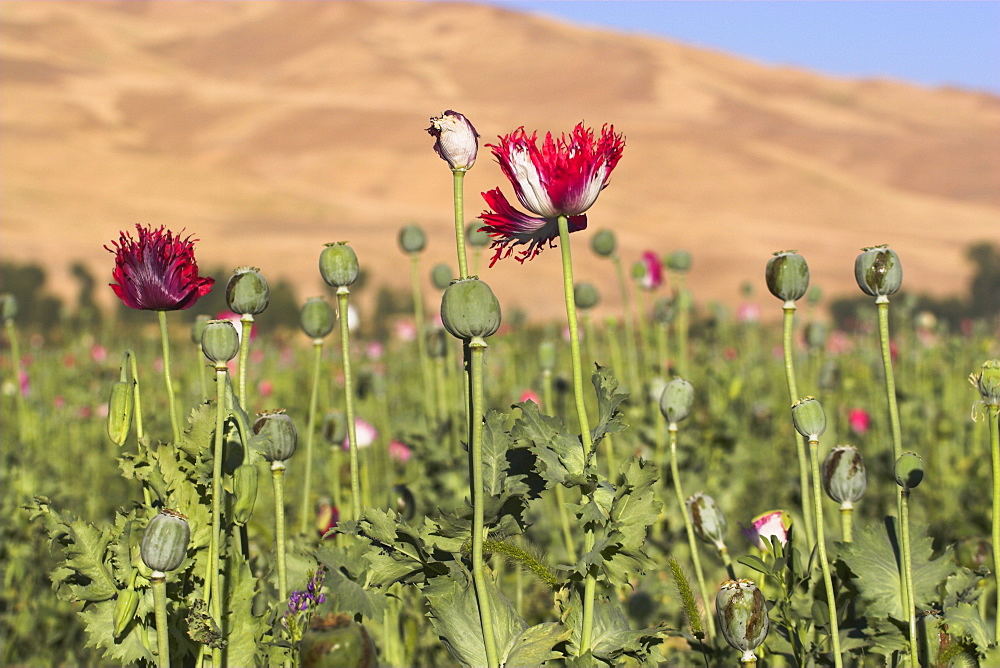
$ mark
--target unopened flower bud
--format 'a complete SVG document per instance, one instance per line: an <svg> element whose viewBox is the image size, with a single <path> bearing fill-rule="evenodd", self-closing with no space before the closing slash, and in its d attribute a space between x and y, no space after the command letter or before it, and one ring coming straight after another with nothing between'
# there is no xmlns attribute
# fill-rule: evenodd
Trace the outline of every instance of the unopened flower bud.
<svg viewBox="0 0 1000 668"><path fill-rule="evenodd" d="M695 533L701 540L720 549L724 548L725 537L728 526L726 519L711 496L698 492L687 499L686 503Z"/></svg>
<svg viewBox="0 0 1000 668"><path fill-rule="evenodd" d="M257 268L251 267L242 267L236 269L228 282L226 292L226 298L230 311L240 315L256 315L264 311L269 304L270 292L268 284Z"/></svg>
<svg viewBox="0 0 1000 668"><path fill-rule="evenodd" d="M919 485L923 478L924 472L922 458L916 454L911 452L907 452L902 455L896 460L894 468L894 473L897 484L903 488L907 492Z"/></svg>
<svg viewBox="0 0 1000 668"><path fill-rule="evenodd" d="M114 443L121 446L126 442L128 435L134 410L134 396L132 384L125 381L118 381L112 385L108 408L107 429L109 436Z"/></svg>
<svg viewBox="0 0 1000 668"><path fill-rule="evenodd" d="M832 448L822 464L822 476L824 489L829 497L840 504L842 508L852 508L854 503L860 500L866 491L867 485L866 471L863 459L857 448L851 445L842 445Z"/></svg>
<svg viewBox="0 0 1000 668"><path fill-rule="evenodd" d="M482 222L478 221L474 221L466 227L465 237L469 245L473 247L484 247L490 244L491 238L489 234L482 230Z"/></svg>
<svg viewBox="0 0 1000 668"><path fill-rule="evenodd" d="M598 255L604 257L608 257L613 255L616 249L616 238L613 232L606 229L598 231L592 238L591 243L592 250Z"/></svg>
<svg viewBox="0 0 1000 668"><path fill-rule="evenodd" d="M682 273L689 271L691 267L692 261L690 253L685 250L676 250L666 256L664 263L670 270Z"/></svg>
<svg viewBox="0 0 1000 668"><path fill-rule="evenodd" d="M675 378L667 383L659 401L660 411L671 426L687 418L693 405L694 395L693 387L690 382L682 378Z"/></svg>
<svg viewBox="0 0 1000 668"><path fill-rule="evenodd" d="M574 289L574 299L577 307L584 310L588 310L598 304L600 300L600 296L596 287L592 283L583 282L577 284Z"/></svg>
<svg viewBox="0 0 1000 668"><path fill-rule="evenodd" d="M351 286L357 279L360 272L358 259L353 249L344 242L328 243L321 253L319 261L319 270L325 282L332 287L341 288Z"/></svg>
<svg viewBox="0 0 1000 668"><path fill-rule="evenodd" d="M7 322L14 319L18 310L18 303L16 298L13 294L5 293L0 296L0 320L6 323Z"/></svg>
<svg viewBox="0 0 1000 668"><path fill-rule="evenodd" d="M970 376L970 380L976 387L979 392L983 402L989 406L1000 406L1000 359L994 359L986 362L982 365L981 370L978 375L974 374Z"/></svg>
<svg viewBox="0 0 1000 668"><path fill-rule="evenodd" d="M540 368L545 371L551 371L555 368L557 353L555 344L551 341L544 341L539 344L538 353L538 360Z"/></svg>
<svg viewBox="0 0 1000 668"><path fill-rule="evenodd" d="M243 526L251 519L257 497L259 473L257 465L245 463L236 468L233 473L233 504L232 513L233 521L236 525Z"/></svg>
<svg viewBox="0 0 1000 668"><path fill-rule="evenodd" d="M440 117L434 117L430 118L431 126L426 131L435 138L434 148L438 155L447 162L453 170L467 170L473 166L477 156L479 135L470 121L461 113L447 109Z"/></svg>
<svg viewBox="0 0 1000 668"><path fill-rule="evenodd" d="M398 237L398 242L402 250L407 253L414 254L422 252L426 246L426 235L423 229L419 225L411 224L403 227L400 231Z"/></svg>
<svg viewBox="0 0 1000 668"><path fill-rule="evenodd" d="M775 253L767 263L765 273L766 283L771 294L785 302L786 306L791 306L806 293L809 283L809 270L805 259L795 251L781 251Z"/></svg>
<svg viewBox="0 0 1000 668"><path fill-rule="evenodd" d="M455 281L443 293L440 313L443 324L451 335L460 339L484 338L492 335L498 330L501 320L501 310L499 302L492 291L486 283L475 278L468 278Z"/></svg>
<svg viewBox="0 0 1000 668"><path fill-rule="evenodd" d="M751 579L727 580L722 584L716 600L717 613L720 627L728 643L734 648L742 652L741 660L745 663L755 661L754 650L762 644L768 633L769 623L766 601L763 595Z"/></svg>
<svg viewBox="0 0 1000 668"><path fill-rule="evenodd" d="M209 322L210 318L208 315L198 314L192 324L191 331L191 342L199 346L200 346L203 332L207 323Z"/></svg>
<svg viewBox="0 0 1000 668"><path fill-rule="evenodd" d="M236 357L240 346L240 339L233 322L229 320L210 320L206 324L202 334L201 344L203 352L208 359L218 365L222 365Z"/></svg>
<svg viewBox="0 0 1000 668"><path fill-rule="evenodd" d="M297 431L293 421L284 411L279 409L274 411L266 411L258 413L258 417L253 426L253 430L261 444L264 457L268 462L283 462L289 459L294 454L297 444Z"/></svg>
<svg viewBox="0 0 1000 668"><path fill-rule="evenodd" d="M812 441L816 441L825 431L827 423L825 413L819 401L812 397L805 397L792 405L792 418L795 429L803 436Z"/></svg>
<svg viewBox="0 0 1000 668"><path fill-rule="evenodd" d="M452 270L447 264L441 263L434 266L431 272L431 277L433 285L440 290L445 290L451 283L454 277Z"/></svg>
<svg viewBox="0 0 1000 668"><path fill-rule="evenodd" d="M162 574L176 569L184 559L190 538L190 529L186 516L168 508L163 508L160 513L151 519L146 528L140 547L141 558L145 565L153 571L155 577L158 572Z"/></svg>
<svg viewBox="0 0 1000 668"><path fill-rule="evenodd" d="M321 297L312 297L307 300L300 311L300 324L304 332L312 339L322 339L332 331L335 323L335 314L329 303Z"/></svg>
<svg viewBox="0 0 1000 668"><path fill-rule="evenodd" d="M897 253L884 245L863 249L861 254L855 260L855 275L858 286L868 295L876 297L878 301L887 301L887 296L894 294L900 289L902 278L902 269Z"/></svg>
<svg viewBox="0 0 1000 668"><path fill-rule="evenodd" d="M114 627L113 636L116 638L120 636L131 621L134 619L140 598L139 594L130 586L127 589L119 591L117 596L113 615Z"/></svg>

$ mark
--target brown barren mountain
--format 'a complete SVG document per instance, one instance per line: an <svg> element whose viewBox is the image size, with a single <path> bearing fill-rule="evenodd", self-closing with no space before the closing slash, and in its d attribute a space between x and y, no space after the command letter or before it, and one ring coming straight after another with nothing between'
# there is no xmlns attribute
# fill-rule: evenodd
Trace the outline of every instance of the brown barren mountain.
<svg viewBox="0 0 1000 668"><path fill-rule="evenodd" d="M423 269L443 260L455 267L450 172L431 149L427 118L451 108L471 118L486 142L516 127L567 132L577 121L612 124L627 136L627 147L610 185L590 212L590 230L572 236L578 280L598 282L609 305L616 301L610 263L590 253L592 230L614 228L626 263L645 250L689 249L695 258L690 284L698 300L738 301L741 282L755 281L759 303L779 309L763 286L763 267L774 250L799 249L827 294L855 294L853 260L861 247L888 242L903 258L905 288L941 295L963 291L970 271L962 252L972 241L1000 241L1000 97L954 89L929 89L893 81L836 79L789 68L774 68L660 39L582 28L494 7L444 2L125 2L0 2L0 225L5 259L43 261L50 269L50 287L71 295L68 264L79 259L109 281L112 259L101 247L138 222L195 233L204 267L258 265L267 277L292 279L303 298L322 290L315 263L325 241L349 240L376 282L407 286L408 264L396 245L397 230L406 223L420 223L430 235ZM510 258L480 272L505 304L544 318L562 313L559 254L550 250L522 266ZM486 148L466 180L466 219L471 220L483 209L480 192L499 185L512 194Z"/></svg>

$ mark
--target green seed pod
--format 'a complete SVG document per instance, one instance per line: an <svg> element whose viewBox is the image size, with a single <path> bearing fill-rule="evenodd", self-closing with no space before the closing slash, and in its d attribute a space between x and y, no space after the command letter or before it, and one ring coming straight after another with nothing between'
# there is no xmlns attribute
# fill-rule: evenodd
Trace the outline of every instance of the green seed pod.
<svg viewBox="0 0 1000 668"><path fill-rule="evenodd" d="M264 311L269 304L270 294L268 283L256 267L240 267L235 270L227 285L226 294L227 303L231 311L240 315L256 315Z"/></svg>
<svg viewBox="0 0 1000 668"><path fill-rule="evenodd" d="M557 353L555 344L551 341L544 341L539 344L538 353L538 359L540 368L545 371L551 371L555 368L556 364Z"/></svg>
<svg viewBox="0 0 1000 668"><path fill-rule="evenodd" d="M158 573L164 574L177 568L185 557L190 537L190 529L186 516L168 508L162 508L160 513L151 519L147 526L141 543L140 552L143 563L152 570L155 578Z"/></svg>
<svg viewBox="0 0 1000 668"><path fill-rule="evenodd" d="M671 270L676 272L685 273L690 270L692 262L691 254L685 250L677 250L667 255L663 263Z"/></svg>
<svg viewBox="0 0 1000 668"><path fill-rule="evenodd" d="M264 457L268 462L283 462L289 459L295 452L297 444L297 430L291 417L286 414L282 408L278 410L261 412L253 425L253 430L261 444Z"/></svg>
<svg viewBox="0 0 1000 668"><path fill-rule="evenodd" d="M867 488L866 470L862 456L856 447L851 445L841 445L832 448L822 464L822 476L824 489L830 498L841 504L841 508L853 508L853 504L861 499Z"/></svg>
<svg viewBox="0 0 1000 668"><path fill-rule="evenodd" d="M330 444L339 448L343 443L347 436L347 425L346 416L340 412L328 412L324 417L321 426L321 432L325 440Z"/></svg>
<svg viewBox="0 0 1000 668"><path fill-rule="evenodd" d="M791 306L806 293L809 283L809 270L805 259L795 251L778 251L767 263L765 273L766 283L769 290L774 296L782 300L786 306Z"/></svg>
<svg viewBox="0 0 1000 668"><path fill-rule="evenodd" d="M18 303L16 298L13 294L5 293L0 296L0 320L6 323L6 322L14 319L18 311Z"/></svg>
<svg viewBox="0 0 1000 668"><path fill-rule="evenodd" d="M792 405L792 418L795 429L803 436L812 441L816 441L825 431L827 423L825 413L819 401L812 397L805 397Z"/></svg>
<svg viewBox="0 0 1000 668"><path fill-rule="evenodd" d="M665 296L656 301L653 308L653 320L659 324L664 325L669 325L673 320L675 315L674 300L670 296Z"/></svg>
<svg viewBox="0 0 1000 668"><path fill-rule="evenodd" d="M240 346L239 336L233 323L229 320L210 320L206 324L202 334L201 344L204 355L217 365L222 365L236 357Z"/></svg>
<svg viewBox="0 0 1000 668"><path fill-rule="evenodd" d="M918 486L922 480L924 474L922 458L911 452L907 452L900 456L896 461L894 468L894 473L896 481L899 486L903 487L904 491L908 491Z"/></svg>
<svg viewBox="0 0 1000 668"><path fill-rule="evenodd" d="M609 230L605 229L597 232L591 239L591 246L593 251L598 255L604 257L612 256L615 252L617 243L614 233Z"/></svg>
<svg viewBox="0 0 1000 668"><path fill-rule="evenodd" d="M466 340L476 337L484 338L490 336L498 330L501 320L501 310L499 302L492 291L486 283L475 278L468 278L455 281L444 292L441 305L441 317L444 326L453 337Z"/></svg>
<svg viewBox="0 0 1000 668"><path fill-rule="evenodd" d="M488 233L482 230L482 223L479 221L474 221L467 226L466 231L466 239L470 246L475 247L485 247L491 243L491 238Z"/></svg>
<svg viewBox="0 0 1000 668"><path fill-rule="evenodd" d="M199 346L200 346L203 332L207 323L209 322L210 318L208 315L200 314L196 316L191 328L191 342Z"/></svg>
<svg viewBox="0 0 1000 668"><path fill-rule="evenodd" d="M682 378L675 378L667 383L659 401L660 411L671 426L689 417L693 405L694 395L693 387L690 382Z"/></svg>
<svg viewBox="0 0 1000 668"><path fill-rule="evenodd" d="M725 547L724 543L728 525L724 516L717 506L713 498L703 493L699 492L686 499L686 504L691 517L693 527L696 535L703 541L720 549Z"/></svg>
<svg viewBox="0 0 1000 668"><path fill-rule="evenodd" d="M884 245L862 249L862 253L855 260L855 278L862 291L871 296L876 297L876 301L887 301L887 296L894 294L900 289L902 278L902 269L897 253Z"/></svg>
<svg viewBox="0 0 1000 668"><path fill-rule="evenodd" d="M335 314L329 303L321 297L312 297L307 300L300 311L300 324L304 332L312 339L322 339L332 331L335 323Z"/></svg>
<svg viewBox="0 0 1000 668"><path fill-rule="evenodd" d="M353 249L344 242L328 243L321 253L319 261L319 270L325 282L332 287L340 288L352 285L358 278L360 271L358 259Z"/></svg>
<svg viewBox="0 0 1000 668"><path fill-rule="evenodd" d="M130 585L127 589L119 591L117 596L113 614L114 628L113 634L115 638L119 637L128 625L134 618L140 599L139 595Z"/></svg>
<svg viewBox="0 0 1000 668"><path fill-rule="evenodd" d="M426 235L423 229L419 225L412 224L402 227L398 235L398 242L402 250L407 253L414 254L422 252L426 246Z"/></svg>
<svg viewBox="0 0 1000 668"><path fill-rule="evenodd" d="M257 495L259 471L257 465L246 463L237 467L233 474L233 483L234 497L232 513L234 523L240 526L245 526L252 516Z"/></svg>
<svg viewBox="0 0 1000 668"><path fill-rule="evenodd" d="M299 658L302 668L375 668L379 665L376 645L364 626L352 621L348 615L331 613L323 617L314 617L300 644L299 651Z"/></svg>
<svg viewBox="0 0 1000 668"><path fill-rule="evenodd" d="M122 446L127 440L134 411L134 394L132 384L125 381L118 381L112 385L109 403L107 426L108 435L115 444Z"/></svg>
<svg viewBox="0 0 1000 668"><path fill-rule="evenodd" d="M428 332L426 336L427 349L428 355L432 358L436 359L444 357L447 353L447 341L445 329L435 329Z"/></svg>
<svg viewBox="0 0 1000 668"><path fill-rule="evenodd" d="M454 277L454 275L450 267L447 264L441 263L434 266L431 272L431 277L433 285L440 290L445 290L451 283Z"/></svg>
<svg viewBox="0 0 1000 668"><path fill-rule="evenodd" d="M583 282L576 285L574 289L574 299L577 307L584 310L589 310L598 304L600 300L600 296L596 287L592 283Z"/></svg>
<svg viewBox="0 0 1000 668"><path fill-rule="evenodd" d="M818 286L812 286L807 292L806 297L807 303L811 306L815 306L821 301L823 294L822 289Z"/></svg>
<svg viewBox="0 0 1000 668"><path fill-rule="evenodd" d="M1000 406L1000 359L994 359L986 362L982 365L980 373L971 375L970 380L976 387L979 392L983 402L990 406Z"/></svg>
<svg viewBox="0 0 1000 668"><path fill-rule="evenodd" d="M768 633L769 621L765 598L752 580L741 579L727 581L722 584L716 600L717 615L720 627L728 643L734 648L742 652L741 660L745 663L756 660L754 650L763 643Z"/></svg>

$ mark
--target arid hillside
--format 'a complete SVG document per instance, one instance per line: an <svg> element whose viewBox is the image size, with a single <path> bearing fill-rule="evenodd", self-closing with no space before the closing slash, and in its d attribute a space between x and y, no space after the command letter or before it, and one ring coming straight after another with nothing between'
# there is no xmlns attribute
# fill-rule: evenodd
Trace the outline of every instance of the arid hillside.
<svg viewBox="0 0 1000 668"><path fill-rule="evenodd" d="M590 230L573 235L578 280L611 280L611 266L588 249L593 229L613 228L628 264L646 250L690 249L695 259L690 284L697 299L737 302L742 281L757 281L759 304L774 302L763 286L763 267L773 251L795 248L809 260L814 281L829 294L856 293L852 261L861 247L888 242L903 258L905 288L939 294L963 291L969 272L962 251L975 240L1000 241L1000 97L952 89L933 90L893 81L835 79L800 70L774 68L663 40L576 27L511 11L468 3L418 2L145 2L4 0L0 5L0 229L4 258L46 262L53 287L70 294L67 264L80 259L110 281L111 256L101 247L136 222L185 229L199 237L198 254L203 266L258 265L266 276L293 279L302 298L322 291L315 263L325 241L350 240L374 281L407 286L407 264L396 244L397 229L408 222L423 225L431 238L423 266L454 260L450 171L431 149L427 118L453 108L472 119L486 143L516 127L567 132L577 121L613 125L627 136L627 148L609 186L590 213ZM557 316L562 311L559 255L549 250L523 266L509 259L481 272L508 309L523 308L538 317ZM466 216L470 221L483 209L480 192L499 185L512 192L486 148L466 180ZM617 291L609 281L602 293L612 305Z"/></svg>

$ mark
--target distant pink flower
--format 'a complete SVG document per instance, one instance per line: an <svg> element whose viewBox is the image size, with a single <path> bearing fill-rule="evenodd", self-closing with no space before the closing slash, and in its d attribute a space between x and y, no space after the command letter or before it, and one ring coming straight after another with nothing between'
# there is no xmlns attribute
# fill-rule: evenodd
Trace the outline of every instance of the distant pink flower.
<svg viewBox="0 0 1000 668"><path fill-rule="evenodd" d="M357 444L359 448L370 446L378 437L378 431L373 425L360 418L355 418L355 428ZM344 450L349 449L349 439L345 438L343 445Z"/></svg>
<svg viewBox="0 0 1000 668"><path fill-rule="evenodd" d="M746 324L759 322L761 312L760 308L756 303L745 302L739 306L737 313L737 318L739 322Z"/></svg>
<svg viewBox="0 0 1000 668"><path fill-rule="evenodd" d="M269 380L265 379L258 382L258 393L262 398L266 398L270 396L273 392L273 383Z"/></svg>
<svg viewBox="0 0 1000 668"><path fill-rule="evenodd" d="M417 329L414 323L409 320L401 320L395 323L394 331L397 338L404 342L409 342L415 340L417 335Z"/></svg>
<svg viewBox="0 0 1000 668"><path fill-rule="evenodd" d="M90 418L93 414L93 411L91 407L86 405L79 407L78 412L78 417L85 420Z"/></svg>
<svg viewBox="0 0 1000 668"><path fill-rule="evenodd" d="M384 347L379 341L371 341L366 348L366 354L369 359L376 360L381 358L384 352Z"/></svg>
<svg viewBox="0 0 1000 668"><path fill-rule="evenodd" d="M94 344L90 350L91 359L98 364L103 363L108 358L108 352L106 348L99 344Z"/></svg>
<svg viewBox="0 0 1000 668"><path fill-rule="evenodd" d="M63 356L62 363L64 367L68 368L72 368L76 366L77 361L75 356L71 353L68 353Z"/></svg>
<svg viewBox="0 0 1000 668"><path fill-rule="evenodd" d="M723 351L724 358L728 361L733 361L738 358L738 353L737 349L731 346L726 346Z"/></svg>
<svg viewBox="0 0 1000 668"><path fill-rule="evenodd" d="M663 284L663 278L662 265L658 255L651 251L647 251L642 254L641 261L644 268L644 273L640 280L640 284L644 289L651 290L658 288Z"/></svg>
<svg viewBox="0 0 1000 668"><path fill-rule="evenodd" d="M529 389L521 393L520 402L533 401L536 405L541 406L541 400L538 394L533 391Z"/></svg>
<svg viewBox="0 0 1000 668"><path fill-rule="evenodd" d="M752 519L751 527L745 527L741 524L742 533L761 550L770 550L770 537L777 537L783 546L787 544L792 523L792 517L784 510L773 510L761 514Z"/></svg>
<svg viewBox="0 0 1000 668"><path fill-rule="evenodd" d="M109 411L109 407L107 402L103 402L98 404L96 412L97 417L102 418L107 418Z"/></svg>
<svg viewBox="0 0 1000 668"><path fill-rule="evenodd" d="M327 533L338 525L339 521L339 511L337 507L333 505L330 499L323 498L318 501L316 508L316 520L315 525L320 538L325 537Z"/></svg>
<svg viewBox="0 0 1000 668"><path fill-rule="evenodd" d="M237 333L241 341L243 331L240 315L228 310L224 310L216 314L213 319L216 320L227 320L231 321L235 328ZM250 330L250 340L251 342L255 340L257 335L257 329L256 324L252 324Z"/></svg>
<svg viewBox="0 0 1000 668"><path fill-rule="evenodd" d="M871 416L869 412L861 408L854 408L849 411L848 418L849 428L855 433L859 435L863 435L869 430L871 422Z"/></svg>
<svg viewBox="0 0 1000 668"><path fill-rule="evenodd" d="M61 409L66 406L66 402L65 398L61 395L56 395L53 399L53 406L57 409Z"/></svg>
<svg viewBox="0 0 1000 668"><path fill-rule="evenodd" d="M23 397L27 397L30 392L30 377L26 371L22 370L19 376L19 385L20 391Z"/></svg>
<svg viewBox="0 0 1000 668"><path fill-rule="evenodd" d="M164 368L164 363L162 357L156 357L153 362L153 367L156 373L162 373Z"/></svg>
<svg viewBox="0 0 1000 668"><path fill-rule="evenodd" d="M265 359L265 351L259 348L255 348L250 351L249 355L249 359L252 364L257 365L261 364Z"/></svg>
<svg viewBox="0 0 1000 668"><path fill-rule="evenodd" d="M402 463L406 462L412 457L412 452L410 448L400 441L393 439L388 446L388 453L390 458Z"/></svg>

